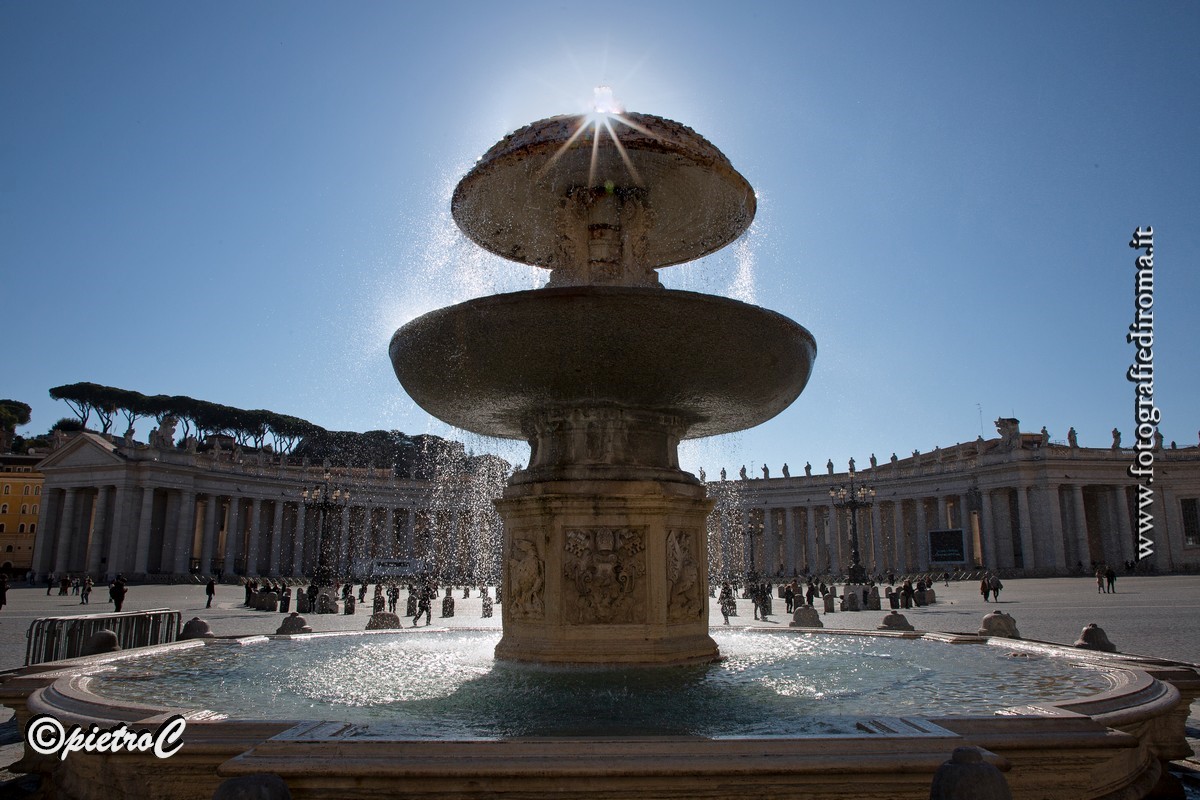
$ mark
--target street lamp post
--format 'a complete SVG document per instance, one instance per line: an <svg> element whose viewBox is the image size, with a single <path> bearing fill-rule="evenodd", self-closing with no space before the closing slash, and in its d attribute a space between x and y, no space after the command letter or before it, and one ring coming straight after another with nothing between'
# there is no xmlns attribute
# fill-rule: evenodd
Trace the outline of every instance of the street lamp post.
<svg viewBox="0 0 1200 800"><path fill-rule="evenodd" d="M337 547L340 537L340 523L337 528L337 535L330 532L330 521L335 518L340 522L343 510L350 502L350 491L332 484L330 472L326 471L322 482L311 489L305 488L301 494L305 510L316 510L318 514L318 542L317 565L314 571L314 583L319 587L333 586L336 575Z"/></svg>
<svg viewBox="0 0 1200 800"><path fill-rule="evenodd" d="M855 465L852 458L849 463L849 486L832 487L829 492L834 507L848 510L850 515L850 548L851 564L849 568L849 583L854 584L862 584L866 582L866 571L861 562L857 525L857 510L872 507L876 491L873 487L862 485L855 486Z"/></svg>

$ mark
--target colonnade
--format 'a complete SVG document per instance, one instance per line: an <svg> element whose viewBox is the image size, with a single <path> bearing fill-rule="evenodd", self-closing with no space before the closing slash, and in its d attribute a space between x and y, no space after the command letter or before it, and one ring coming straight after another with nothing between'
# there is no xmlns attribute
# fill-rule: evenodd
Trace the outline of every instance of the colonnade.
<svg viewBox="0 0 1200 800"><path fill-rule="evenodd" d="M1118 564L1135 558L1136 545L1130 485L1089 485L1077 483L979 487L925 494L902 485L879 485L873 504L853 512L833 505L827 498L810 498L801 484L800 491L787 492L788 479L781 479L777 488L746 486L746 499L738 515L728 515L712 528L710 546L717 571L730 574L745 570L776 576L842 574L850 566L851 513L855 513L861 564L872 574L925 572L980 567L1013 571L1028 575L1069 574L1102 562ZM941 560L931 551L929 531L962 531L961 560Z"/></svg>
<svg viewBox="0 0 1200 800"><path fill-rule="evenodd" d="M204 490L121 484L48 488L42 500L42 528L35 547L33 569L39 576L89 573L94 579L153 575L284 576L311 575L324 547L327 561L338 577L365 577L377 560L403 560L429 564L449 571L487 569L473 542L479 527L493 524L492 520L475 520L468 510L435 512L403 498L335 506L329 514L279 491L248 495ZM498 540L499 531L488 531Z"/></svg>

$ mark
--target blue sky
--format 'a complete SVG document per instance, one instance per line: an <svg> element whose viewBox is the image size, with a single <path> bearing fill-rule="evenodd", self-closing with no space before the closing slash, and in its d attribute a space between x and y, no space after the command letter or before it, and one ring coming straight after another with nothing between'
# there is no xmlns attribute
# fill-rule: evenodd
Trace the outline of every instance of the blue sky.
<svg viewBox="0 0 1200 800"><path fill-rule="evenodd" d="M680 120L719 146L759 192L759 215L744 244L662 273L667 285L750 299L808 326L820 348L810 386L792 407L758 429L687 445L683 465L708 469L838 463L994 436L993 419L1010 415L1061 440L1073 425L1083 445L1108 446L1114 425L1133 440L1133 386L1124 378L1134 350L1123 338L1133 314L1134 252L1126 244L1137 224L1156 230L1156 396L1166 440L1197 443L1200 176L1200 5L1193 3L605 3L10 3L0 4L0 255L9 338L19 344L0 393L33 405L32 434L71 412L46 396L51 385L87 381L298 415L331 429L385 429L458 435L413 405L397 384L386 356L391 331L419 313L472 296L536 286L545 274L485 256L456 232L447 212L450 190L476 157L507 132L544 116L582 111L595 85L607 82L627 108ZM493 443L468 435L477 453ZM522 459L523 445L500 452Z"/></svg>

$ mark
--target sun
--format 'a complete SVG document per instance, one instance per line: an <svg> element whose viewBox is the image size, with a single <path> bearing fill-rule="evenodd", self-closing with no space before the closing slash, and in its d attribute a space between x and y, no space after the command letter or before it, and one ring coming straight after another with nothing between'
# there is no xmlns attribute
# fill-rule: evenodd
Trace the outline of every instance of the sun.
<svg viewBox="0 0 1200 800"><path fill-rule="evenodd" d="M611 86L602 85L594 87L592 108L577 118L577 128L548 161L542 172L548 171L565 151L590 132L592 139L592 151L589 172L589 185L594 185L596 181L595 174L601 137L606 132L611 138L635 185L642 186L641 177L621 142L614 124L620 125L657 139L658 135L638 124L625 115L625 110L615 97Z"/></svg>

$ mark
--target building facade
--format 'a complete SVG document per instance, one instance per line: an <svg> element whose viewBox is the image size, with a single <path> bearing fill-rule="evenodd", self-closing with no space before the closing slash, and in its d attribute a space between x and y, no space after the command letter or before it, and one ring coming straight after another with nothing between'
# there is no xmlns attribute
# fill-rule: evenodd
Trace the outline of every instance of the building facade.
<svg viewBox="0 0 1200 800"><path fill-rule="evenodd" d="M338 579L361 578L400 566L487 577L499 564L486 559L499 535L499 520L476 480L478 475L450 475L434 481L399 479L389 469L340 468L289 462L285 455L217 448L206 451L148 444L87 432L66 438L39 465L47 479L42 492L42 517L32 567L38 577L89 574L95 578L176 579L191 575L215 575L231 581L239 576L310 576L324 563ZM337 503L314 503L318 487L337 488ZM492 482L503 482L507 465L498 460Z"/></svg>
<svg viewBox="0 0 1200 800"><path fill-rule="evenodd" d="M709 572L715 576L755 573L779 577L846 574L851 564L850 532L857 534L861 564L873 575L991 569L1011 575L1040 576L1091 573L1101 563L1118 567L1132 561L1142 571L1200 571L1200 446L1156 448L1152 493L1128 475L1136 451L1119 446L1098 449L1051 442L1045 434L1019 433L1016 420L1000 420L1001 436L872 464L854 472L806 468L801 475L710 481L707 492L718 502L709 519ZM463 581L498 580L502 530L492 503L508 474L508 464L493 458L492 469L466 474L450 471L431 480L398 479L392 470L330 468L263 452L155 446L84 432L65 439L38 465L45 482L32 483L32 473L2 473L12 486L0 504L41 506L30 566L38 576L89 573L95 578L168 579L198 574L223 576L310 576L324 564L341 580L386 574L382 561ZM875 490L869 506L853 511L840 507L831 493L852 482ZM340 486L337 504L315 503L315 488Z"/></svg>
<svg viewBox="0 0 1200 800"><path fill-rule="evenodd" d="M1135 461L1135 450L1115 444L1109 448L1078 447L1073 432L1066 443L1051 443L1045 434L1019 433L1016 420L1000 420L1001 438L976 441L876 464L854 472L854 484L875 490L869 506L853 511L838 507L829 492L851 484L850 470L835 471L831 462L816 475L810 466L799 476L752 478L710 484L710 493L720 497L722 485L733 489L710 521L710 556L718 562L717 571L735 575L742 570L777 576L845 574L850 566L851 512L863 567L874 575L986 568L1020 576L1089 574L1101 563L1118 568L1132 560L1140 571L1200 571L1200 447L1156 447L1152 493L1128 474Z"/></svg>
<svg viewBox="0 0 1200 800"><path fill-rule="evenodd" d="M28 571L31 566L35 540L39 522L43 488L43 476L37 466L44 456L34 455L2 454L0 458L0 572L20 574Z"/></svg>

